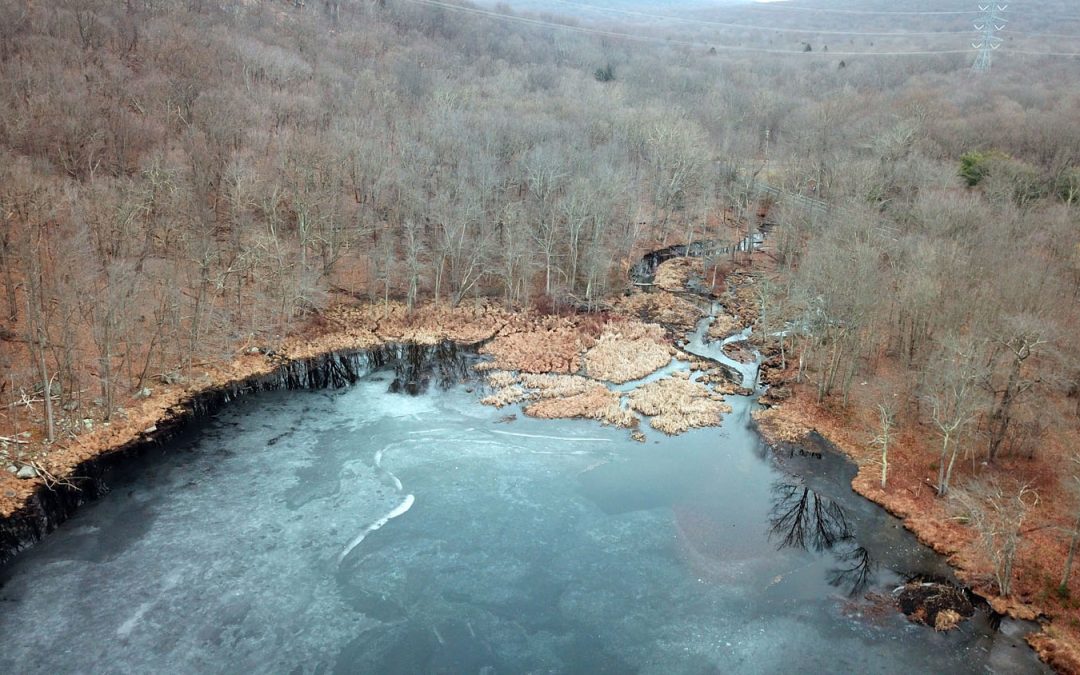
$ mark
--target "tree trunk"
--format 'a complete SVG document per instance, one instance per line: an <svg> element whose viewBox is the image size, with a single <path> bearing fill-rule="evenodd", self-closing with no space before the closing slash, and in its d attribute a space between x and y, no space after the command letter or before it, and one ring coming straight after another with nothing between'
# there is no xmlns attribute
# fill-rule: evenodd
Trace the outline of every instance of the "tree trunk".
<svg viewBox="0 0 1080 675"><path fill-rule="evenodd" d="M1077 545L1080 540L1080 517L1079 515L1074 525L1073 531L1071 537L1063 576L1059 587L1062 593L1067 592L1076 549Z"/></svg>
<svg viewBox="0 0 1080 675"><path fill-rule="evenodd" d="M950 434L945 432L944 436L939 465L938 492L938 496L944 496L948 490L948 482L951 472L951 462L949 462L949 472L946 471L946 460L948 456L948 449L950 441Z"/></svg>
<svg viewBox="0 0 1080 675"><path fill-rule="evenodd" d="M959 450L954 442L952 449L949 454L949 460L947 469L945 475L945 482L944 484L945 490L942 494L948 491L948 488L951 483L951 477L957 456Z"/></svg>
<svg viewBox="0 0 1080 675"><path fill-rule="evenodd" d="M1017 358L1013 362L1008 381L1000 399L992 412L990 419L991 433L988 448L988 456L990 463L996 460L1011 421L1011 407L1016 397L1022 361Z"/></svg>
<svg viewBox="0 0 1080 675"><path fill-rule="evenodd" d="M39 372L43 382L43 394L46 417L46 428L47 440L51 443L55 438L55 433L54 416L51 389L51 380L47 371L45 357L45 343L39 336L38 349L38 358Z"/></svg>
<svg viewBox="0 0 1080 675"><path fill-rule="evenodd" d="M882 490L886 489L888 466L888 440L883 445L882 449L881 464L882 462L881 483L881 488Z"/></svg>

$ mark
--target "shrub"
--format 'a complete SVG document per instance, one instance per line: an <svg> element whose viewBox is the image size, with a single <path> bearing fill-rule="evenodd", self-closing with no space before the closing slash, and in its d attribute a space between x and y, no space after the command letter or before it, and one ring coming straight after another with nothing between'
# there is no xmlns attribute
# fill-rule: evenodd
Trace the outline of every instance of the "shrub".
<svg viewBox="0 0 1080 675"><path fill-rule="evenodd" d="M615 80L614 70L612 65L609 63L593 72L594 76L597 81L604 82L609 82Z"/></svg>

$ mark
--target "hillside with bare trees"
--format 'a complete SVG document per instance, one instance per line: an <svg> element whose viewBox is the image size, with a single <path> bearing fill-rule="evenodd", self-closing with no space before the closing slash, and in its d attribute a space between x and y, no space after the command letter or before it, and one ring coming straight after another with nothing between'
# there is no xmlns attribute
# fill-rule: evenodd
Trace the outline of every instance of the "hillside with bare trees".
<svg viewBox="0 0 1080 675"><path fill-rule="evenodd" d="M1071 568L1080 534L1077 447L1080 434L1080 36L1080 19L1067 1L1019 13L989 75L973 75L969 7L948 16L916 16L940 3L918 2L900 29L879 3L804 5L833 10L807 18L772 7L690 8L638 6L600 13L569 2L507 8L430 1L125 0L0 1L0 441L9 499L20 466L47 467L49 457L103 424L123 424L133 404L253 351L266 352L319 331L341 306L363 305L362 317L442 317L530 309L553 313L607 312L632 288L626 273L645 251L707 239L726 251L761 227L767 230L765 252L711 259L714 289L737 267L752 280L738 292L756 318L755 339L768 353L775 404L761 424L828 430L863 466L859 491L913 521L919 534L971 571L969 581L1013 611L1052 618L1043 650L1057 668L1080 669L1080 583Z"/></svg>

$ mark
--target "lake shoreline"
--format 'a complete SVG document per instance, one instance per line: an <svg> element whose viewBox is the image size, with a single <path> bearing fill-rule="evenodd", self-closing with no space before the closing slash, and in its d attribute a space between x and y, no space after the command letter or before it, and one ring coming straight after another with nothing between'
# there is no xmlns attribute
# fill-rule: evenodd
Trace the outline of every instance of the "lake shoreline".
<svg viewBox="0 0 1080 675"><path fill-rule="evenodd" d="M71 517L81 505L109 494L109 487L103 479L114 468L162 446L212 416L234 400L259 392L277 390L309 390L346 387L377 368L392 366L399 370L420 370L431 360L454 358L459 351L475 353L480 343L457 343L445 341L434 345L415 343L388 343L373 348L336 350L319 355L283 361L267 372L257 370L247 377L195 392L173 404L152 425L152 431L144 431L117 445L104 448L74 465L68 474L62 475L52 486L39 482L20 507L0 518L0 565L9 561L19 553L42 539Z"/></svg>
<svg viewBox="0 0 1080 675"><path fill-rule="evenodd" d="M17 507L6 510L0 520L0 565L46 536L84 504L108 492L101 478L111 468L159 446L244 394L269 389L303 389L347 386L363 374L355 365L362 360L370 369L392 361L391 353L412 350L437 350L439 345L474 351L494 337L526 329L530 321L544 320L544 315L534 315L524 320L496 307L465 311L447 326L439 324L445 313L435 312L419 320L405 318L406 313L397 309L394 333L414 339L400 342L380 334L387 326L378 320L371 328L358 328L349 321L376 314L378 307L349 307L333 320L331 330L321 329L314 337L293 336L285 349L246 350L231 365L229 378L201 388L177 387L158 393L149 417L145 412L105 436L79 440L76 462L69 459L55 475L62 481L72 481L48 487L43 480L20 481L33 484L33 489L24 493ZM838 453L859 467L851 486L856 493L898 518L922 542L946 558L961 580L973 587L954 555L955 549L914 523L909 512L897 508L864 484L873 478L857 454L826 432L821 434ZM996 605L993 595L973 590L1000 613L1023 621L1039 617L1016 607ZM800 425L806 421L793 406L771 401L770 413ZM743 321L752 318L750 303L734 303L727 309ZM1053 666L1060 667L1038 648L1047 637L1045 632L1028 636L1028 642ZM783 441L766 425L754 424L763 439L774 444ZM772 387L791 385L771 371L767 379ZM457 321L478 317L484 320L463 328ZM664 323L673 336L683 327ZM749 276L734 276L745 285Z"/></svg>

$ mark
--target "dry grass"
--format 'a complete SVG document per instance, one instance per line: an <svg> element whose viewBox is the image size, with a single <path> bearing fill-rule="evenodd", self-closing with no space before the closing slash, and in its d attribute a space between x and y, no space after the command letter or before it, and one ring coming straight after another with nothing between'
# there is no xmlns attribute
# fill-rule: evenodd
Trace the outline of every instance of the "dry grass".
<svg viewBox="0 0 1080 675"><path fill-rule="evenodd" d="M365 305L338 305L327 310L322 317L335 326L337 332L356 332L376 335L380 341L414 342L420 344L433 344L446 340L470 344L490 338L519 317L498 306L483 303L452 308L444 304L437 306L429 304L422 305L409 312L407 306L397 301L385 304Z"/></svg>
<svg viewBox="0 0 1080 675"><path fill-rule="evenodd" d="M726 355L733 360L745 364L753 363L755 359L753 352L747 348L745 342L733 342L724 346L723 350Z"/></svg>
<svg viewBox="0 0 1080 675"><path fill-rule="evenodd" d="M936 631L943 632L957 628L964 618L957 612L951 609L946 609L939 612L936 617L934 627Z"/></svg>
<svg viewBox="0 0 1080 675"><path fill-rule="evenodd" d="M1044 632L1033 634L1027 638L1028 643L1034 648L1041 658L1058 672L1063 673L1080 673L1080 653L1075 646L1075 639L1063 633L1053 625L1044 628Z"/></svg>
<svg viewBox="0 0 1080 675"><path fill-rule="evenodd" d="M689 381L688 373L677 373L671 376L643 385L629 394L631 408L650 417L650 426L671 436L697 427L720 426L723 413L729 413L732 409L723 402L722 395L712 391L701 383Z"/></svg>
<svg viewBox="0 0 1080 675"><path fill-rule="evenodd" d="M547 373L541 374L527 373L519 375L503 371L496 371L487 375L487 383L496 389L493 393L480 401L485 404L500 407L524 401L532 401L524 409L525 414L534 417L548 419L566 419L581 418L598 420L604 424L627 428L636 428L639 421L632 411L623 409L620 404L620 394L607 388L604 384L581 376Z"/></svg>
<svg viewBox="0 0 1080 675"><path fill-rule="evenodd" d="M727 313L719 313L709 327L707 335L711 340L720 340L733 334L743 327L735 317Z"/></svg>
<svg viewBox="0 0 1080 675"><path fill-rule="evenodd" d="M488 374L486 378L486 383L491 387L495 389L503 388L517 384L520 380L519 376L513 373L505 371L495 371Z"/></svg>
<svg viewBox="0 0 1080 675"><path fill-rule="evenodd" d="M594 387L603 385L579 375L567 375L548 373L534 374L528 373L522 375L520 379L523 385L535 392L537 398L543 399L562 398L581 394Z"/></svg>
<svg viewBox="0 0 1080 675"><path fill-rule="evenodd" d="M547 419L566 419L579 418L594 419L606 424L627 428L636 428L639 419L630 411L620 407L620 393L608 389L604 384L583 377L552 374L526 374L521 377L522 384L532 390L530 398L536 401L525 408L524 412L529 416Z"/></svg>
<svg viewBox="0 0 1080 675"><path fill-rule="evenodd" d="M813 429L801 421L793 418L780 408L771 408L753 412L752 416L764 436L771 441L775 442L798 443L805 439Z"/></svg>
<svg viewBox="0 0 1080 675"><path fill-rule="evenodd" d="M599 383L591 383L584 391L564 397L545 398L526 407L524 411L529 416L547 419L560 419L581 418L598 420L604 424L626 428L636 428L639 419L631 411L620 408L620 394L611 390Z"/></svg>
<svg viewBox="0 0 1080 675"><path fill-rule="evenodd" d="M481 399L481 404L490 405L499 408L520 402L528 397L528 392L517 385L509 385L497 389L491 394Z"/></svg>
<svg viewBox="0 0 1080 675"><path fill-rule="evenodd" d="M657 268L654 281L657 287L666 291L675 292L683 292L687 290L687 285L692 275L703 276L703 261L699 258L680 257L671 259L664 262Z"/></svg>
<svg viewBox="0 0 1080 675"><path fill-rule="evenodd" d="M646 322L657 323L685 332L691 330L703 314L699 308L690 302L671 293L661 291L652 293L636 293L628 297L620 298L616 305L618 310L639 318Z"/></svg>
<svg viewBox="0 0 1080 675"><path fill-rule="evenodd" d="M738 388L728 377L722 370L713 368L705 371L702 375L698 377L697 381L711 386L714 392L716 392L727 395L735 394Z"/></svg>
<svg viewBox="0 0 1080 675"><path fill-rule="evenodd" d="M600 337L596 344L583 356L586 373L593 378L621 384L644 377L668 364L672 358L671 349L663 340L662 330L659 326L632 321L610 327Z"/></svg>
<svg viewBox="0 0 1080 675"><path fill-rule="evenodd" d="M650 417L651 426L670 435L676 435L692 428L720 425L723 414L732 409L723 402L723 395L698 382L691 382L687 371L641 386L630 393L630 409L622 408L620 392L609 389L605 384L583 376L552 373L524 373L518 376L501 370L488 374L487 381L496 391L483 399L483 403L499 407L524 401L528 403L523 411L529 416L547 419L563 419L580 418L597 420L604 424L625 428L636 429L640 421L634 410ZM635 440L644 440L644 435L634 435Z"/></svg>
<svg viewBox="0 0 1080 675"><path fill-rule="evenodd" d="M758 318L759 307L756 295L756 281L752 273L740 272L732 272L725 281L729 290L725 303L728 313L734 316L737 323L744 326L753 324Z"/></svg>
<svg viewBox="0 0 1080 675"><path fill-rule="evenodd" d="M532 373L577 373L580 369L580 354L594 343L594 338L569 319L551 317L537 319L517 332L502 334L481 348L481 353L492 356L496 368Z"/></svg>

